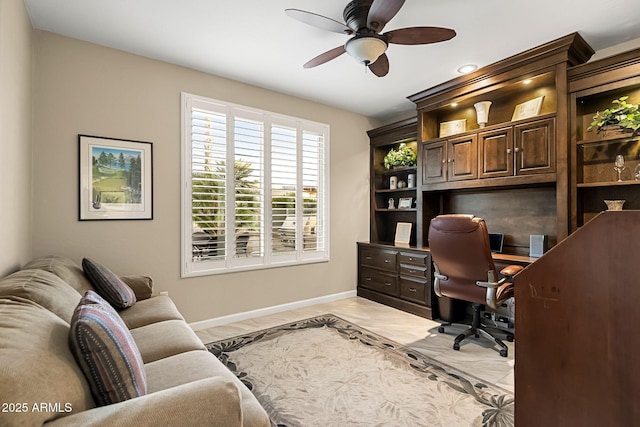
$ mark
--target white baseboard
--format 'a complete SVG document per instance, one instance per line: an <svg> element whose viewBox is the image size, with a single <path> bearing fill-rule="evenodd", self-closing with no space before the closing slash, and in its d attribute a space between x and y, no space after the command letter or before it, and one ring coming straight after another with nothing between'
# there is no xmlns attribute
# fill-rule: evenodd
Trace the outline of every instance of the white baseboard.
<svg viewBox="0 0 640 427"><path fill-rule="evenodd" d="M356 290L344 292L285 304L229 315L196 322L190 323L190 327L195 331L223 325L249 319L281 312L310 306L319 304L326 303L357 296Z"/></svg>

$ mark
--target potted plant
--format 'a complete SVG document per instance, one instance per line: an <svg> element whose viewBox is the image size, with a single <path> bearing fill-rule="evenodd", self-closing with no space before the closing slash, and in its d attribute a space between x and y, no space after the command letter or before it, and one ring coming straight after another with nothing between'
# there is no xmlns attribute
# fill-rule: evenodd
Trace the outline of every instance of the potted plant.
<svg viewBox="0 0 640 427"><path fill-rule="evenodd" d="M628 96L624 96L612 101L613 106L601 112L597 112L593 117L593 120L586 131L591 131L594 127L598 133L612 129L616 129L623 132L630 132L636 134L640 128L640 111L639 106L627 102Z"/></svg>
<svg viewBox="0 0 640 427"><path fill-rule="evenodd" d="M392 148L384 158L384 165L385 169L390 169L394 167L408 167L415 166L417 157L415 151L404 143L400 143L397 149Z"/></svg>

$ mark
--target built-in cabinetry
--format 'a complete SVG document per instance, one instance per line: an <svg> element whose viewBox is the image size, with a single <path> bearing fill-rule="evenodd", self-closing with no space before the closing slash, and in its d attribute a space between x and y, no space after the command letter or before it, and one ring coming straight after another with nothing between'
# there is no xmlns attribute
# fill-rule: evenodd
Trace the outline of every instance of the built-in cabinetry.
<svg viewBox="0 0 640 427"><path fill-rule="evenodd" d="M428 251L384 245L364 243L358 243L358 295L428 318L433 318L432 301L432 289L431 282L432 274L430 253Z"/></svg>
<svg viewBox="0 0 640 427"><path fill-rule="evenodd" d="M419 162L419 220L417 226L417 244L428 244L428 224L434 216L446 213L469 213L484 218L490 231L505 234L505 251L512 254L529 255L530 234L546 235L551 246L569 234L569 171L566 160L568 155L567 68L587 60L593 52L578 34L562 38L409 97L417 105ZM479 125L474 105L483 101L491 101L487 124ZM456 127L452 136L446 126L452 123L465 123Z"/></svg>
<svg viewBox="0 0 640 427"><path fill-rule="evenodd" d="M624 209L640 209L640 181L635 179L635 168L640 162L640 137L616 129L599 132L589 127L596 113L612 106L612 101L628 95L627 101L634 104L640 103L640 49L627 53L572 68L569 72L569 77L572 141L571 162L576 165L572 172L571 200L572 230L582 226L600 212L606 209L605 200L625 200ZM613 163L617 155L622 155L625 161L619 180Z"/></svg>
<svg viewBox="0 0 640 427"><path fill-rule="evenodd" d="M427 231L431 218L444 213L468 213L484 218L490 231L505 234L503 255L528 258L530 235L546 235L550 246L569 234L569 154L567 69L588 59L594 52L578 34L572 34L408 97L416 104L418 116L369 131L371 168L370 182L371 206L370 242L358 244L358 295L427 317L437 316L437 299L433 296ZM401 143L409 145L417 152L417 166L386 171L383 158ZM411 223L412 229L409 248L401 248L393 245L398 222ZM491 100L487 123L481 127L477 122L474 104ZM409 183L409 176L415 176L415 187L391 188L391 178ZM405 209L399 209L400 199L411 200ZM455 131L440 132L452 121ZM538 108L528 108L538 100Z"/></svg>
<svg viewBox="0 0 640 427"><path fill-rule="evenodd" d="M402 142L413 149L416 154L418 149L416 137L417 133L417 120L412 118L380 128L369 131L370 143L370 157L371 161L370 174L371 213L370 234L372 242L387 243L392 244L395 239L396 223L401 222L412 223L412 229L410 243L416 245L417 201L417 166L388 169L384 168L384 158L391 149L397 149ZM411 199L409 207L400 207L400 199ZM392 179L396 181L394 189L391 184Z"/></svg>

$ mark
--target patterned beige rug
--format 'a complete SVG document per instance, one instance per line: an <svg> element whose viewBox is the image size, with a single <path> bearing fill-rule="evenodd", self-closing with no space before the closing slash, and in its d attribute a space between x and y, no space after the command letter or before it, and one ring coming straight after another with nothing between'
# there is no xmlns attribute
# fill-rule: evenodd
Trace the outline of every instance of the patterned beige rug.
<svg viewBox="0 0 640 427"><path fill-rule="evenodd" d="M514 426L514 398L510 393L494 385L484 383L470 375L459 371L333 315L328 314L313 318L208 344L207 348L214 354L249 387L268 412L274 426L444 426Z"/></svg>

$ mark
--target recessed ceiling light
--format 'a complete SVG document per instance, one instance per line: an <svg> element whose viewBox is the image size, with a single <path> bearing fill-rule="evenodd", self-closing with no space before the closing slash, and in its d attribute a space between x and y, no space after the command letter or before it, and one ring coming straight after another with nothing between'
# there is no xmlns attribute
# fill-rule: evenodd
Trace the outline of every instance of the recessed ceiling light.
<svg viewBox="0 0 640 427"><path fill-rule="evenodd" d="M532 80L531 79L527 79L523 81L523 84L527 85L531 83Z"/></svg>
<svg viewBox="0 0 640 427"><path fill-rule="evenodd" d="M456 102L454 102L450 104L452 108L453 107L457 107L458 105L458 103Z"/></svg>
<svg viewBox="0 0 640 427"><path fill-rule="evenodd" d="M462 74L466 74L476 70L478 68L477 65L473 64L467 64L460 66L457 70L458 72Z"/></svg>

